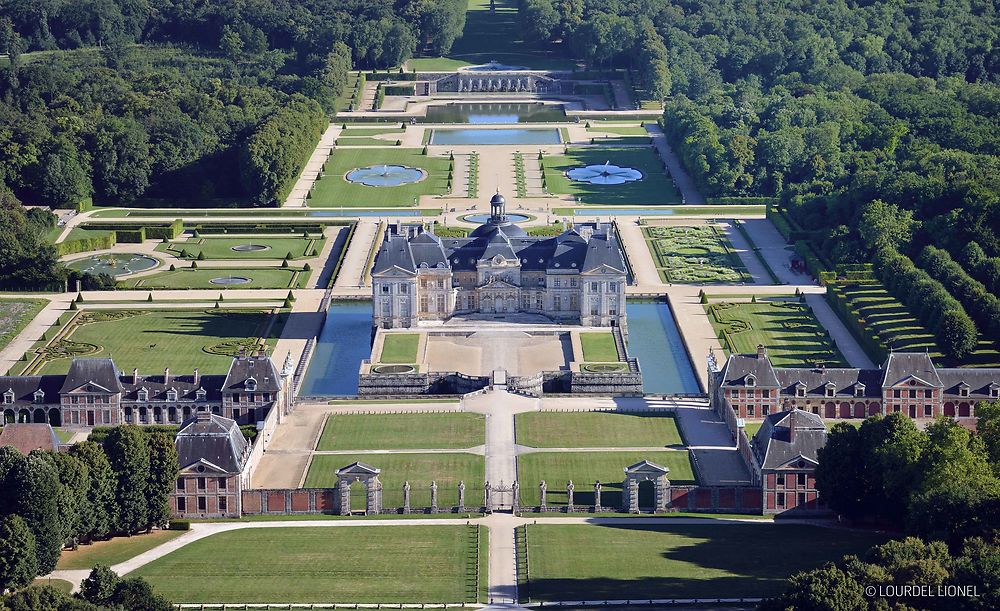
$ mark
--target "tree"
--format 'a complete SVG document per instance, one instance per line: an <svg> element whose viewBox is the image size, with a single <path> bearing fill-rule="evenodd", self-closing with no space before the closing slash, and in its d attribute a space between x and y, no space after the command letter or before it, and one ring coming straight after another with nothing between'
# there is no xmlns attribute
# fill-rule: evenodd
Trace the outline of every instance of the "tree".
<svg viewBox="0 0 1000 611"><path fill-rule="evenodd" d="M866 498L863 477L864 464L861 460L861 438L857 428L847 423L838 423L831 429L825 447L818 449L819 464L816 469L816 486L821 496L835 512L855 521L871 511L866 505Z"/></svg>
<svg viewBox="0 0 1000 611"><path fill-rule="evenodd" d="M868 609L868 604L863 586L838 566L829 563L814 570L793 575L789 580L788 589L776 598L766 600L757 608L763 611L784 611L789 609L819 611L841 611L847 609Z"/></svg>
<svg viewBox="0 0 1000 611"><path fill-rule="evenodd" d="M33 453L14 465L7 479L11 494L14 500L12 513L21 516L34 536L38 571L42 574L46 574L54 570L64 543L63 526L59 514L59 500L60 486L56 469L45 459Z"/></svg>
<svg viewBox="0 0 1000 611"><path fill-rule="evenodd" d="M147 440L148 435L135 425L126 425L113 428L103 443L110 465L116 476L116 485L115 496L118 508L118 519L113 529L128 534L132 534L146 527L149 509L147 497L150 475L150 455Z"/></svg>
<svg viewBox="0 0 1000 611"><path fill-rule="evenodd" d="M111 603L132 611L172 611L173 607L171 603L162 597L154 593L149 583L140 577L128 577L120 580L115 590Z"/></svg>
<svg viewBox="0 0 1000 611"><path fill-rule="evenodd" d="M83 599L96 605L106 606L111 604L121 581L120 577L106 565L98 564L93 567L89 576L82 581L80 587L80 594Z"/></svg>
<svg viewBox="0 0 1000 611"><path fill-rule="evenodd" d="M977 419L977 425L976 430L983 442L994 472L998 476L1000 476L1000 400L990 402L982 401L975 406L975 415Z"/></svg>
<svg viewBox="0 0 1000 611"><path fill-rule="evenodd" d="M147 496L149 503L147 521L147 526L160 526L166 524L169 519L169 495L175 489L179 470L177 451L172 436L163 432L154 432L148 436L148 440L150 460L148 490Z"/></svg>
<svg viewBox="0 0 1000 611"><path fill-rule="evenodd" d="M94 181L97 192L115 200L126 202L131 201L143 195L150 183L151 165L150 149L148 135L143 127L133 118L105 117L99 126L94 140Z"/></svg>
<svg viewBox="0 0 1000 611"><path fill-rule="evenodd" d="M859 232L862 238L872 251L878 251L887 248L895 251L899 251L907 246L913 238L913 233L918 223L914 220L912 211L902 209L898 206L876 199L863 208L859 224Z"/></svg>
<svg viewBox="0 0 1000 611"><path fill-rule="evenodd" d="M76 148L66 143L59 143L45 157L40 167L39 190L43 202L54 207L68 207L76 205L92 194L92 187L90 178L79 160Z"/></svg>
<svg viewBox="0 0 1000 611"><path fill-rule="evenodd" d="M38 573L34 536L22 518L16 515L0 516L0 592L10 589L18 589L31 583Z"/></svg>
<svg viewBox="0 0 1000 611"><path fill-rule="evenodd" d="M118 515L115 493L118 479L102 447L96 443L89 441L75 444L70 448L69 455L78 458L86 467L89 475L86 504L89 510L81 516L88 521L81 524L81 531L87 539L99 539L108 536L117 525Z"/></svg>
<svg viewBox="0 0 1000 611"><path fill-rule="evenodd" d="M60 520L63 528L62 537L63 541L84 536L92 522L92 509L88 502L87 493L90 487L90 475L87 466L79 459L69 454L36 450L32 453L46 460L55 467L60 484L60 490L58 503Z"/></svg>

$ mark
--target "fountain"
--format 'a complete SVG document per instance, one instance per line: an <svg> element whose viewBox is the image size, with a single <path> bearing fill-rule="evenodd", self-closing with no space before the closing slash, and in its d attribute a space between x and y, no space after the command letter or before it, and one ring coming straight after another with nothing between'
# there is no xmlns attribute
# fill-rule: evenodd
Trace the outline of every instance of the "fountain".
<svg viewBox="0 0 1000 611"><path fill-rule="evenodd" d="M266 251L271 249L271 247L267 245L253 244L242 244L231 247L231 250L238 252L257 252Z"/></svg>
<svg viewBox="0 0 1000 611"><path fill-rule="evenodd" d="M618 185L643 179L643 175L638 169L618 166L607 161L602 165L596 164L572 169L566 172L567 176L573 180L598 185Z"/></svg>
<svg viewBox="0 0 1000 611"><path fill-rule="evenodd" d="M372 166L354 169L344 176L347 181L374 187L390 187L419 182L426 178L427 174L424 170L405 166L384 164L380 166Z"/></svg>
<svg viewBox="0 0 1000 611"><path fill-rule="evenodd" d="M159 265L160 261L154 258L145 255L128 253L108 255L96 255L68 263L69 268L81 272L95 274L108 274L114 277L126 276L151 269Z"/></svg>
<svg viewBox="0 0 1000 611"><path fill-rule="evenodd" d="M212 284L226 286L231 286L248 284L253 281L250 277L240 276L227 275L229 276L212 278L209 282Z"/></svg>

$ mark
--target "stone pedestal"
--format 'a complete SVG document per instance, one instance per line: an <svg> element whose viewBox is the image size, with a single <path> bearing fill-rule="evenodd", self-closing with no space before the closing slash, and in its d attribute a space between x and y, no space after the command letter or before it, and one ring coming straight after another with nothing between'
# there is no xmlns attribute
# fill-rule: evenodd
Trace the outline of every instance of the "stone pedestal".
<svg viewBox="0 0 1000 611"><path fill-rule="evenodd" d="M435 480L432 480L430 487L431 498L431 502L430 513L434 514L438 512L438 487Z"/></svg>
<svg viewBox="0 0 1000 611"><path fill-rule="evenodd" d="M411 511L410 502L410 485L408 481L405 481L403 488L403 513L408 515Z"/></svg>
<svg viewBox="0 0 1000 611"><path fill-rule="evenodd" d="M574 501L574 493L575 487L571 479L567 485L567 512L572 512L575 510Z"/></svg>

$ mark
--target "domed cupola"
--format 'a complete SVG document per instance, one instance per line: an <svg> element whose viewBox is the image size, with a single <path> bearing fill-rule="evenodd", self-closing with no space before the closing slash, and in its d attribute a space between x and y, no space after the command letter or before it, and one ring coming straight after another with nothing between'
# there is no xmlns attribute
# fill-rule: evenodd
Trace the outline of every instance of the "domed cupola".
<svg viewBox="0 0 1000 611"><path fill-rule="evenodd" d="M476 238L483 237L490 237L499 232L508 237L524 237L528 235L524 229L509 220L505 211L506 201L504 197L497 191L490 201L490 217L487 222L477 228L470 233L470 237Z"/></svg>

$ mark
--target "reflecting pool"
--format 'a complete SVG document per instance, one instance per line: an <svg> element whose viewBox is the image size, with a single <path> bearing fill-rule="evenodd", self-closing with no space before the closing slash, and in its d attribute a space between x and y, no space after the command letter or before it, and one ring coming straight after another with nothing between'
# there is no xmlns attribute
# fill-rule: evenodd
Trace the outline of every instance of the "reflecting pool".
<svg viewBox="0 0 1000 611"><path fill-rule="evenodd" d="M417 120L424 123L458 123L481 124L509 124L539 122L565 122L567 119L563 105L535 103L516 103L455 103L429 106L424 117Z"/></svg>
<svg viewBox="0 0 1000 611"><path fill-rule="evenodd" d="M345 177L347 181L374 187L390 187L419 182L426 177L426 173L420 169L397 165L381 165L354 169L347 173Z"/></svg>
<svg viewBox="0 0 1000 611"><path fill-rule="evenodd" d="M501 128L499 129L433 129L429 143L433 145L537 145L559 144L561 140L559 129L533 129Z"/></svg>
<svg viewBox="0 0 1000 611"><path fill-rule="evenodd" d="M675 320L668 304L664 301L642 300L631 300L627 302L628 330L628 349L630 356L638 358L643 377L645 393L657 394L677 394L702 392L683 343Z"/></svg>
<svg viewBox="0 0 1000 611"><path fill-rule="evenodd" d="M309 366L300 384L299 396L355 396L358 389L358 374L361 361L371 356L372 301L336 301L331 303L326 322L317 340Z"/></svg>
<svg viewBox="0 0 1000 611"><path fill-rule="evenodd" d="M86 273L97 274L105 273L115 277L128 275L153 268L159 264L159 260L145 255L128 253L96 255L68 263L69 268Z"/></svg>

